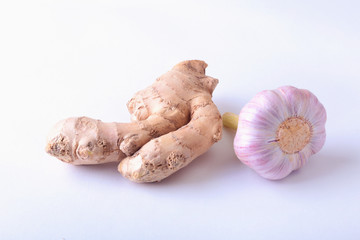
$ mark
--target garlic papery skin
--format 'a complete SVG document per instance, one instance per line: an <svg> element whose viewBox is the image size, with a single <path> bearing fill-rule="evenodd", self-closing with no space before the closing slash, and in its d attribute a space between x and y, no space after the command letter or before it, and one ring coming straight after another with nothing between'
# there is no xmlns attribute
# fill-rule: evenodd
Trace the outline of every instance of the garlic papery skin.
<svg viewBox="0 0 360 240"><path fill-rule="evenodd" d="M274 90L268 90L260 92L248 103L244 106L239 115L237 132L234 141L234 149L237 156L242 162L250 167L263 177L269 179L281 179L285 177L295 170L303 166L308 160L310 156L316 153L323 147L326 136L325 126L326 120L326 112L324 107L318 100L316 96L309 91L304 89L300 89L290 86L284 86Z"/></svg>

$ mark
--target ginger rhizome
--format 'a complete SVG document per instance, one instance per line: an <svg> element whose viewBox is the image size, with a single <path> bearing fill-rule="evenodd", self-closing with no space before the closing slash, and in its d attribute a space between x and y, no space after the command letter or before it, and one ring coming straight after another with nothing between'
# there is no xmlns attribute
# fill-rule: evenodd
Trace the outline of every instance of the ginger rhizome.
<svg viewBox="0 0 360 240"><path fill-rule="evenodd" d="M75 165L90 164L99 164L109 162L120 162L118 169L123 176L135 182L152 182L161 180L187 165L194 159L208 150L213 144L221 139L222 131L222 122L220 113L211 98L214 89L218 83L217 79L205 75L206 62L197 60L181 62L160 77L150 86L136 93L127 104L131 117L132 123L107 123L86 117L70 118L58 122L51 131L48 137L46 151L61 160Z"/></svg>

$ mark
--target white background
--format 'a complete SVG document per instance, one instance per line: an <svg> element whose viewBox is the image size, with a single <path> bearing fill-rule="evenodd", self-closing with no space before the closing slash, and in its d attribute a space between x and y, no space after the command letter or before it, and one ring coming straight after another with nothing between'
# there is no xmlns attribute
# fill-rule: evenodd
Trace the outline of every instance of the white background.
<svg viewBox="0 0 360 240"><path fill-rule="evenodd" d="M0 147L0 239L335 239L360 239L360 123L360 26L359 1L178 1L128 1L94 1L5 1L0 2L0 102L1 106ZM45 153L45 137L52 125L62 118L84 115L106 121L130 121L125 103L137 91L147 86L178 62L186 59L203 59L209 64L207 74L221 80L212 97L221 112L232 111L237 113L258 91L289 85L308 89L317 95L328 111L327 140L323 149L311 158L309 164L281 181L271 181L263 179L235 158L232 147L234 132L224 131L223 139L190 165L162 182L151 184L135 184L123 178L117 171L116 164L77 167L63 163Z"/></svg>

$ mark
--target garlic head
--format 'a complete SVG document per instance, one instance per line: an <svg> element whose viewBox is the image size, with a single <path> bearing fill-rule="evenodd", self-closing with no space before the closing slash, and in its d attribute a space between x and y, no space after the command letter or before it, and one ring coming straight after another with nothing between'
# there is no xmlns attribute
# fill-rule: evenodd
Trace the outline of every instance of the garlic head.
<svg viewBox="0 0 360 240"><path fill-rule="evenodd" d="M326 136L325 126L326 118L326 112L324 107L318 100L316 96L309 91L304 89L300 89L290 86L284 86L277 89L264 91L259 93L248 103L244 106L239 115L237 132L234 141L234 149L237 156L242 162L250 167L263 177L269 179L281 179L285 177L295 170L303 166L308 160L310 156L316 153L323 147ZM224 114L224 123L229 120L230 113Z"/></svg>

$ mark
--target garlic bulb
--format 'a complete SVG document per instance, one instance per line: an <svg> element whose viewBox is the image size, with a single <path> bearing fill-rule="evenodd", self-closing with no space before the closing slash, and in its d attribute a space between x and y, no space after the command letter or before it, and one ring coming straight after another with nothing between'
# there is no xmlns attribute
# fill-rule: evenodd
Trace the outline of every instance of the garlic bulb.
<svg viewBox="0 0 360 240"><path fill-rule="evenodd" d="M253 169L261 176L268 179L281 179L289 175L292 171L300 168L307 162L310 156L318 152L324 144L326 136L325 128L326 116L326 112L322 104L318 101L317 97L308 90L300 89L290 86L286 86L273 90L263 91L259 93L248 103L244 106L239 115L237 132L234 141L234 149L237 156L241 161ZM227 126L234 122L234 116L230 114L224 114L224 125Z"/></svg>

